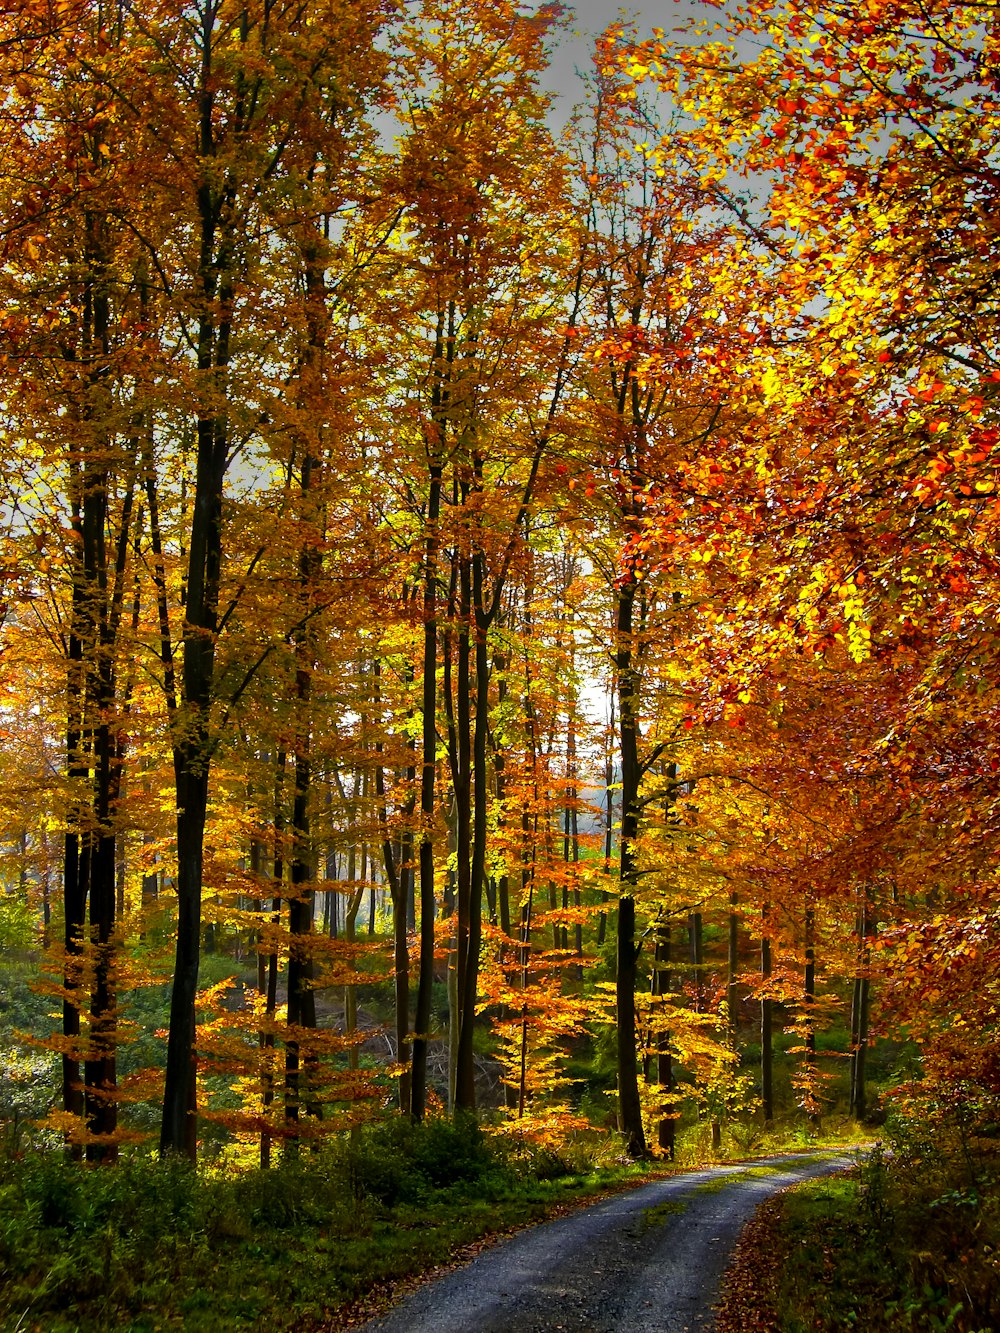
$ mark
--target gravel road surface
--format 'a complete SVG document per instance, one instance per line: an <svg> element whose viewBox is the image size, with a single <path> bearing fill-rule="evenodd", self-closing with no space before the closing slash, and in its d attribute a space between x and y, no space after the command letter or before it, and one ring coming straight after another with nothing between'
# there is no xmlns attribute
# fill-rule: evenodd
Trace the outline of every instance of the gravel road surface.
<svg viewBox="0 0 1000 1333"><path fill-rule="evenodd" d="M712 1329L721 1280L742 1227L765 1198L793 1183L848 1167L855 1160L849 1156L783 1157L691 1172L619 1194L573 1214L520 1232L478 1255L472 1262L417 1290L387 1314L364 1325L365 1333L635 1333L693 1333Z"/></svg>

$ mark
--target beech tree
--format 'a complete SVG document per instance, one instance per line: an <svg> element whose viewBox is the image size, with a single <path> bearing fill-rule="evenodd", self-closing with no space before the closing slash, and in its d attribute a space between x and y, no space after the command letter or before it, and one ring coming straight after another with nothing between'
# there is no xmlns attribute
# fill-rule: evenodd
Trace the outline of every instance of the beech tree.
<svg viewBox="0 0 1000 1333"><path fill-rule="evenodd" d="M59 932L63 1113L52 1120L93 1160L113 1160L136 1088L118 1080L119 991L135 980L134 937L166 929L175 952L160 1149L196 1154L198 1071L231 1072L246 1104L206 1114L271 1148L354 1124L379 1087L419 1121L447 1080L456 1111L476 1109L475 1024L491 1024L506 1116L520 1134L555 1135L578 1122L563 1080L566 1052L589 1031L616 1041L620 1124L629 1153L670 1152L679 1104L688 1099L718 1141L726 1115L751 1097L736 1047L759 1021L764 1116L788 1103L769 1061L781 1017L795 1042L791 1092L815 1125L828 1087L817 1034L837 1003L851 1009L852 1110L862 1117L872 1007L892 1006L926 1044L928 1078L954 1082L961 1061L991 1097L996 731L996 325L991 298L997 167L996 21L989 6L929 0L758 0L687 43L616 24L598 43L588 102L557 142L542 87L559 8L431 0L411 12L332 0L44 6L21 0L0 19L7 152L0 166L0 398L8 457L0 560L5 708L33 747L31 801L6 761L0 779L20 899L39 893L46 930ZM365 1069L365 981L389 969L384 902L391 906L395 1065ZM256 992L237 1015L225 985L198 992L202 947L256 960ZM450 970L448 1080L428 1058L444 1048L432 993ZM585 826L589 785L605 787L601 832ZM618 929L612 981L601 953L609 920ZM606 736L590 713L603 691L613 720ZM63 844L60 903L51 841Z"/></svg>

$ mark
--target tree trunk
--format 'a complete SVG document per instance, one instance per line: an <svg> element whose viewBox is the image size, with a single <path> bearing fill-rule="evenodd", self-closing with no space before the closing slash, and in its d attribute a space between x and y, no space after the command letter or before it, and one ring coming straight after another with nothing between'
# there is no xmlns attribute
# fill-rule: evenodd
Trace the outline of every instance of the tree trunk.
<svg viewBox="0 0 1000 1333"><path fill-rule="evenodd" d="M818 1129L820 1124L820 1113L816 1087L816 1023L815 1008L816 992L815 969L815 911L810 905L805 909L804 932L805 958L803 984L804 1037L803 1048L804 1097L807 1115L811 1128Z"/></svg>
<svg viewBox="0 0 1000 1333"><path fill-rule="evenodd" d="M277 988L279 961L276 934L280 925L284 875L284 785L287 756L282 749L276 756L273 790L273 853L272 878L274 889L271 902L271 923L276 936L267 957L265 991L265 1017L259 1040L262 1054L262 1114L263 1124L260 1143L260 1164L262 1169L270 1168L272 1137L268 1121L274 1097L273 1053L275 1042L274 1030L277 1004Z"/></svg>
<svg viewBox="0 0 1000 1333"><path fill-rule="evenodd" d="M605 764L605 811L603 857L603 867L606 878L610 880L613 843L614 819L614 806L613 787L615 772L612 748L615 725L614 703L612 698L609 722L608 747ZM607 925L607 911L602 908L598 920L597 947L601 948L605 944ZM609 899L608 892L601 890L601 900L605 905Z"/></svg>
<svg viewBox="0 0 1000 1333"><path fill-rule="evenodd" d="M307 1043L303 1057L300 1034L317 1028L314 983L315 967L311 943L315 904L314 871L310 816L312 793L312 681L316 663L316 635L314 615L322 569L322 543L326 526L322 493L317 495L320 461L308 440L302 449L299 522L303 530L298 558L299 625L294 635L295 672L294 757L291 884L289 899L289 936L287 1030L285 1046L285 1117L290 1151L296 1151L299 1119L304 1102L314 1119L321 1115L314 1089L300 1087L318 1075L318 1059ZM299 387L300 407L306 411L319 404L323 389L322 354L326 339L326 292L320 237L310 232L302 244L306 305L307 336Z"/></svg>
<svg viewBox="0 0 1000 1333"><path fill-rule="evenodd" d="M411 1071L409 1067L409 965L408 928L409 879L412 874L407 847L408 828L400 839L398 860L389 829L386 801L385 772L381 762L384 746L380 736L375 746L378 761L375 771L375 787L377 802L377 815L382 836L382 850L384 871L391 898L394 969L394 1000L396 1043L396 1061L401 1070L399 1080L399 1106L404 1115L410 1111ZM373 666L373 693L376 710L380 711L381 698L380 691L381 665L376 657ZM408 820L412 815L414 802L411 796L404 806L404 815Z"/></svg>
<svg viewBox="0 0 1000 1333"><path fill-rule="evenodd" d="M422 1120L426 1110L428 1045L431 1025L436 904L434 874L435 777L437 744L437 702L436 679L437 655L437 572L442 469L439 463L431 462L423 579L423 607L424 629L422 704L421 830L419 851L420 947L415 1019L415 1032L412 1049L411 1115L416 1122Z"/></svg>
<svg viewBox="0 0 1000 1333"><path fill-rule="evenodd" d="M81 979L81 957L86 916L87 886L85 869L89 861L84 849L84 835L81 828L82 808L79 799L73 799L69 807L63 857L64 946L65 956L63 972L64 994L62 1009L65 1044L62 1056L62 1103L64 1111L76 1117L83 1116L83 1094L77 1046L81 1030L78 993ZM71 789L78 787L89 776L89 767L83 751L83 651L79 603L83 596L82 582L74 580L73 601L68 649L66 760ZM81 1157L82 1151L74 1145L70 1150L72 1157ZM74 514L74 529L78 528L78 509Z"/></svg>
<svg viewBox="0 0 1000 1333"><path fill-rule="evenodd" d="M646 1146L638 1084L635 997L638 951L635 934L636 905L635 896L639 876L635 848L638 833L640 769L638 755L639 726L638 713L638 677L633 641L633 612L636 590L634 577L630 576L619 590L616 633L616 660L620 723L622 803L620 861L620 896L618 912L616 967L617 1056L620 1129L625 1139L626 1150L633 1158L646 1156Z"/></svg>
<svg viewBox="0 0 1000 1333"><path fill-rule="evenodd" d="M456 1101L456 1109L474 1110L476 1103L474 1053L474 1038L482 928L482 906L485 883L488 801L487 756L488 719L488 699L490 672L487 638L487 620L484 610L484 556L477 550L472 559L472 598L475 632L474 658L475 672L475 714L472 751L473 819L465 972L460 974L462 986Z"/></svg>
<svg viewBox="0 0 1000 1333"><path fill-rule="evenodd" d="M731 893L729 899L727 965L727 1015L730 1038L734 1040L739 1026L739 993L737 980L739 964L739 918L737 912L738 897L736 893Z"/></svg>
<svg viewBox="0 0 1000 1333"><path fill-rule="evenodd" d="M761 1096L765 1123L771 1123L774 1115L773 1080L773 1006L769 988L772 971L771 942L768 933L769 908L765 908L762 915L761 960L762 991L761 1008Z"/></svg>
<svg viewBox="0 0 1000 1333"><path fill-rule="evenodd" d="M204 166L197 190L199 233L197 368L217 403L197 418L197 451L187 570L180 709L175 725L173 752L177 810L177 874L178 922L160 1142L160 1154L179 1153L195 1160L197 1141L195 1070L195 1005L199 967L204 838L213 740L210 722L215 683L215 660L222 553L222 509L228 450L226 370L230 359L231 313L235 305L235 252L233 188L216 170L214 132L215 72L213 67L215 8L205 7L201 44L202 58L199 87L199 157Z"/></svg>
<svg viewBox="0 0 1000 1333"><path fill-rule="evenodd" d="M456 919L456 959L452 1011L454 1040L453 1064L454 1108L472 1110L475 1104L474 1071L471 1060L473 1015L466 1014L470 968L474 971L479 958L472 959L472 792L471 653L470 632L471 610L471 560L460 552L458 558L459 593L456 694L449 724L450 739L449 748L455 809Z"/></svg>
<svg viewBox="0 0 1000 1333"><path fill-rule="evenodd" d="M867 974L870 956L869 939L874 933L870 890L866 885L858 914L857 923L858 945L858 968L853 987L851 1017L850 1094L849 1113L854 1120L862 1122L867 1116L866 1057L868 1038L870 995L870 980Z"/></svg>
<svg viewBox="0 0 1000 1333"><path fill-rule="evenodd" d="M703 931L703 919L700 911L692 911L689 915L689 949L694 1011L699 1014L705 1012L705 1000L703 984L704 972Z"/></svg>
<svg viewBox="0 0 1000 1333"><path fill-rule="evenodd" d="M661 1020L656 1045L656 1069L657 1083L661 1091L660 1117L657 1126L658 1147L673 1162L675 1155L675 1141L676 1119L671 1095L673 1087L673 1072L669 1032L663 1028L661 999ZM671 969L671 930L667 920L662 917L657 926L655 937L655 953L652 990L655 996L663 997L669 994L672 982Z"/></svg>

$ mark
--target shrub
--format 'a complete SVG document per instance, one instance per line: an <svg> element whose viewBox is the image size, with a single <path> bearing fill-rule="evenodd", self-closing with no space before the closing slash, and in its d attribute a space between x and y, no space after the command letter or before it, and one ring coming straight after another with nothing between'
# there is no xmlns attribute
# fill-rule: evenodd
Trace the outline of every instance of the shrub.
<svg viewBox="0 0 1000 1333"><path fill-rule="evenodd" d="M474 1184L481 1185L490 1178L503 1177L507 1170L500 1147L486 1136L472 1116L460 1116L453 1120L435 1116L417 1125L401 1117L361 1130L346 1150L347 1169L352 1189L356 1197L370 1197L386 1205L421 1202L434 1192Z"/></svg>

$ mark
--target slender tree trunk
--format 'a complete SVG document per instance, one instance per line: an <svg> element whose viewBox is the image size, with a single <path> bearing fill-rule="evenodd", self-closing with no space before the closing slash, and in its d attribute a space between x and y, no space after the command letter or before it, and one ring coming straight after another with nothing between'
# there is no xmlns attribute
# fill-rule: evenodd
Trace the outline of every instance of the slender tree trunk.
<svg viewBox="0 0 1000 1333"><path fill-rule="evenodd" d="M420 951L414 1039L412 1049L411 1115L416 1122L422 1120L426 1112L428 1046L431 1025L436 904L434 874L435 777L437 745L436 713L437 709L436 673L437 663L437 574L442 467L437 462L431 461L424 566L423 608L424 628L422 707L421 829L419 852L420 916Z"/></svg>
<svg viewBox="0 0 1000 1333"><path fill-rule="evenodd" d="M266 971L265 1020L260 1036L260 1044L262 1055L262 1126L260 1146L260 1164L262 1169L269 1169L271 1161L272 1134L269 1125L269 1117L274 1098L274 1075L273 1064L279 961L277 945L277 932L281 922L281 910L284 876L284 791L287 756L283 750L276 755L273 791L273 855L272 876L274 888L271 903L271 925L275 936L267 957Z"/></svg>
<svg viewBox="0 0 1000 1333"><path fill-rule="evenodd" d="M295 718L291 885L289 897L288 1030L285 1046L285 1120L292 1133L287 1143L294 1151L303 1101L315 1119L321 1114L314 1090L307 1086L318 1077L318 1059L307 1039L303 1056L300 1035L316 1029L315 967L311 943L315 913L314 866L310 811L312 796L312 681L316 663L316 631L314 617L322 568L322 544L326 534L326 515L321 489L319 448L305 431L300 470L300 522L302 534L298 558L299 626L294 635L295 675ZM305 288L306 340L298 386L299 408L309 414L318 409L324 397L324 353L328 323L323 239L312 224L302 240L302 272Z"/></svg>
<svg viewBox="0 0 1000 1333"><path fill-rule="evenodd" d="M769 989L772 972L771 941L769 935L769 908L765 907L762 914L761 971L763 992L761 1002L761 1092L764 1118L766 1123L770 1123L774 1116L773 1077L773 1005Z"/></svg>
<svg viewBox="0 0 1000 1333"><path fill-rule="evenodd" d="M466 1013L470 968L474 971L478 960L472 958L472 749L470 624L472 611L471 562L469 556L460 552L458 556L458 576L459 586L456 695L450 726L452 740L449 746L455 809L456 859L456 954L453 1012L454 1052L454 1109L475 1109L474 1071L471 1060L473 1016Z"/></svg>
<svg viewBox="0 0 1000 1333"><path fill-rule="evenodd" d="M181 704L175 727L173 753L177 809L177 937L166 1061L160 1152L185 1154L193 1161L197 1151L195 1002L199 971L204 842L213 741L210 719L215 683L215 656L222 557L222 507L228 452L226 371L230 360L231 313L235 305L234 191L215 164L215 7L204 8L199 89L199 158L204 165L197 191L199 234L197 369L218 403L197 418L197 451L187 570Z"/></svg>
<svg viewBox="0 0 1000 1333"><path fill-rule="evenodd" d="M816 990L815 967L815 910L810 904L805 908L804 933L805 959L803 983L804 1037L803 1066L807 1115L811 1127L818 1130L820 1123L819 1103L816 1099L816 1018L815 1012Z"/></svg>
<svg viewBox="0 0 1000 1333"><path fill-rule="evenodd" d="M351 891L345 914L344 937L349 945L356 943L356 926L358 913L363 899L367 857L363 845L361 849L360 868L362 881L358 888ZM346 1036L353 1038L358 1028L357 986L352 983L345 986L345 1018L344 1027ZM360 1066L359 1054L357 1044L352 1040L348 1050L348 1066L351 1071L357 1071ZM353 880L355 866L354 857L349 860L348 877Z"/></svg>
<svg viewBox="0 0 1000 1333"><path fill-rule="evenodd" d="M466 964L462 982L461 1013L462 1017L458 1051L458 1074L456 1082L456 1105L457 1109L474 1110L476 1102L474 1054L474 1038L482 928L482 906L485 883L488 801L487 763L489 668L486 617L484 613L484 556L477 550L472 559L472 601L475 631L474 659L475 679L475 714L472 751L473 817Z"/></svg>
<svg viewBox="0 0 1000 1333"><path fill-rule="evenodd" d="M494 739L493 750L498 836L503 839L506 817L506 759L503 748ZM500 929L505 937L511 937L511 921L509 877L505 870L497 877L496 896L496 906ZM495 672L497 680L498 704L502 710L507 698L506 658L498 655L495 660Z"/></svg>
<svg viewBox="0 0 1000 1333"><path fill-rule="evenodd" d="M615 729L615 717L614 702L612 698L609 725L608 749L605 762L605 809L603 863L604 874L609 880L611 875L614 822L614 805L613 788L615 769L612 746ZM598 921L597 944L598 948L603 947L606 937L607 921L607 911L602 908ZM601 895L602 903L608 903L608 893L602 890Z"/></svg>
<svg viewBox="0 0 1000 1333"><path fill-rule="evenodd" d="M703 919L700 911L692 911L688 917L689 935L689 950L693 997L694 1001L693 1008L696 1013L703 1013L705 1009L705 999L703 986L704 970L703 931Z"/></svg>
<svg viewBox="0 0 1000 1333"><path fill-rule="evenodd" d="M636 889L638 881L636 850L639 822L639 759L638 678L633 641L633 612L636 590L634 578L629 576L619 590L616 632L616 660L620 722L622 805L620 861L620 896L618 914L616 962L616 994L619 1118L628 1153L635 1158L647 1155L638 1084L635 997L638 951L636 940Z"/></svg>
<svg viewBox="0 0 1000 1333"><path fill-rule="evenodd" d="M63 855L64 963L63 1035L65 1042L62 1058L62 1102L64 1111L76 1117L83 1116L83 1091L77 1047L81 1031L79 993L87 894L86 867L89 861L83 824L83 804L77 791L89 776L89 764L84 753L83 730L84 693L82 622L84 591L81 570L74 578L68 651L66 759L68 776L73 796L69 807ZM82 550L81 518L78 504L74 503L73 528L80 538L74 545L74 550ZM69 1152L74 1157L82 1157L82 1150L74 1145Z"/></svg>
<svg viewBox="0 0 1000 1333"><path fill-rule="evenodd" d="M736 910L738 903L738 896L734 891L729 898L727 965L727 1015L730 1038L735 1039L739 1024L739 989L738 985L739 955L739 917Z"/></svg>
<svg viewBox="0 0 1000 1333"><path fill-rule="evenodd" d="M671 1095L673 1088L673 1073L669 1031L663 1027L662 1006L664 1002L661 997L661 1021L656 1043L656 1071L657 1083L661 1091L661 1112L657 1127L658 1148L673 1162L675 1154L675 1135L676 1119ZM655 954L652 983L653 995L663 997L669 994L672 985L671 964L671 930L668 921L662 917L657 925L655 936Z"/></svg>
<svg viewBox="0 0 1000 1333"><path fill-rule="evenodd" d="M375 770L375 787L377 802L377 816L382 836L382 849L384 872L389 888L392 910L396 1047L396 1060L401 1070L399 1081L399 1106L404 1115L410 1111L409 1024L409 955L407 925L410 875L409 856L406 850L406 830L400 840L398 861L389 829L386 801L385 772L381 762L384 747L381 737L376 743L377 764ZM373 666L373 691L376 710L380 712L381 698L380 691L381 665L376 657ZM407 820L412 816L414 801L410 798L403 809Z"/></svg>
<svg viewBox="0 0 1000 1333"><path fill-rule="evenodd" d="M528 1035L528 1015L527 994L530 976L531 940L534 875L533 861L527 885L527 892L522 895L522 906L520 936L521 987L523 996L521 1018L519 1076L517 1105L518 1109L518 1119L523 1119L527 1102Z"/></svg>
<svg viewBox="0 0 1000 1333"><path fill-rule="evenodd" d="M874 933L870 890L866 885L857 918L858 950L858 968L853 987L851 1017L850 1100L849 1111L852 1118L860 1122L867 1117L866 1058L868 1039L870 996L870 980L867 974L870 956L869 939Z"/></svg>

